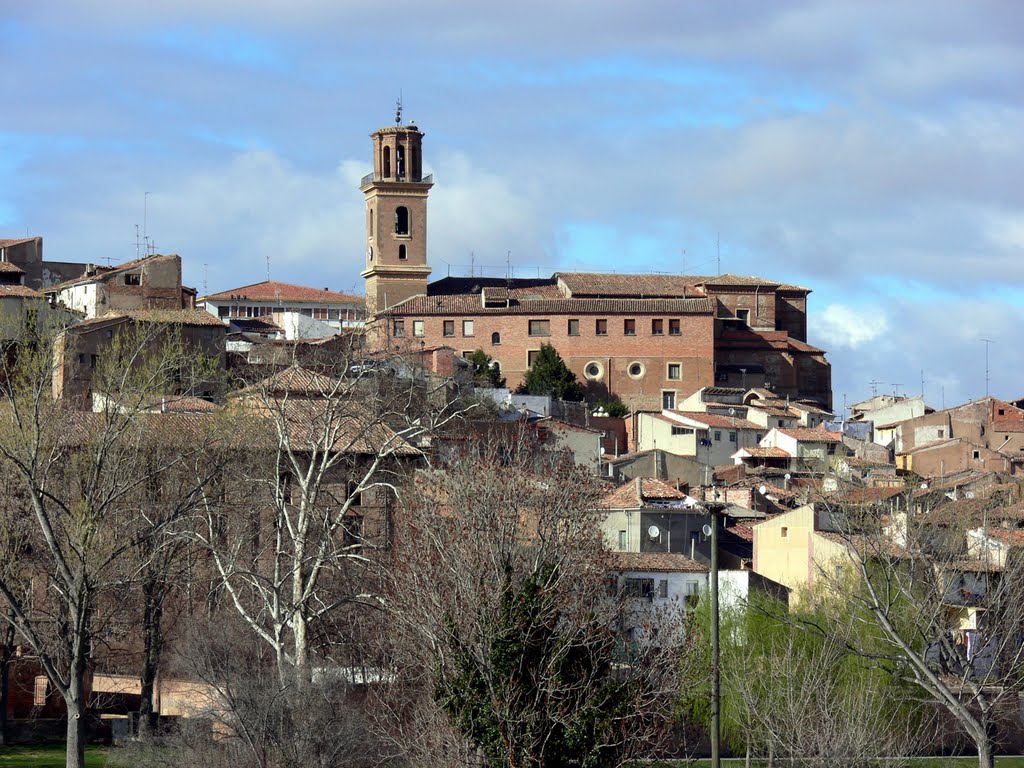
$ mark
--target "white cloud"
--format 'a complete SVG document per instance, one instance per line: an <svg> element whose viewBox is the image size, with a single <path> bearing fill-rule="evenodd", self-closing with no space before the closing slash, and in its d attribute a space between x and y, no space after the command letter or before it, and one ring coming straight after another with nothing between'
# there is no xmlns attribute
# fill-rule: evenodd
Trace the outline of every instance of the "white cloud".
<svg viewBox="0 0 1024 768"><path fill-rule="evenodd" d="M889 330L889 323L884 311L877 307L853 307L834 303L825 307L824 311L815 318L817 323L816 334L831 348L846 348L855 349L881 338Z"/></svg>

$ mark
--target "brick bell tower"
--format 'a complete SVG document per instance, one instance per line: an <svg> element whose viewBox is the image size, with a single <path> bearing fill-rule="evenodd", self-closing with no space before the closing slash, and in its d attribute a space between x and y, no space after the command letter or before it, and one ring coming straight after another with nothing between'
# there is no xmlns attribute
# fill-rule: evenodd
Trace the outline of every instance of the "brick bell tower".
<svg viewBox="0 0 1024 768"><path fill-rule="evenodd" d="M428 276L432 272L426 261L427 209L427 195L433 184L432 175L422 176L422 140L424 135L415 124L401 125L401 101L396 112L396 126L380 128L372 134L374 157L373 172L363 177L360 187L366 202L366 265L361 274L366 281L367 312L369 317L413 296L426 293Z"/></svg>

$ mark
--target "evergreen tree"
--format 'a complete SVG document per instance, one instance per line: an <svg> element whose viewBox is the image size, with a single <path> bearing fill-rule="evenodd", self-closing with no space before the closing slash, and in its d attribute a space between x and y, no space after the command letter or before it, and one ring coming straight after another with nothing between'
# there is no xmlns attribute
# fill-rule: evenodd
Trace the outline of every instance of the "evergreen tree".
<svg viewBox="0 0 1024 768"><path fill-rule="evenodd" d="M476 387L493 388L500 388L505 386L507 380L501 374L500 368L493 364L492 358L481 350L476 350L465 358L474 365L474 383Z"/></svg>
<svg viewBox="0 0 1024 768"><path fill-rule="evenodd" d="M573 372L568 368L559 354L551 344L544 344L525 375L524 382L518 391L534 395L544 395L563 400L580 401L584 399L584 391Z"/></svg>

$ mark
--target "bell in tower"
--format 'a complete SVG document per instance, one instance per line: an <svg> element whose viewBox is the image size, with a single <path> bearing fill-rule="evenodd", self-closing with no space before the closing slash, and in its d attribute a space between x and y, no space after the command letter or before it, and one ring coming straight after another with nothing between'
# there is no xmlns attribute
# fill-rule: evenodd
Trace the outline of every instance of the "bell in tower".
<svg viewBox="0 0 1024 768"><path fill-rule="evenodd" d="M367 312L370 317L413 296L426 294L427 280L431 271L426 258L427 195L433 183L432 176L422 176L422 141L424 135L415 124L401 125L401 105L399 101L395 126L382 127L372 134L374 163L373 172L363 177L360 187L365 197L367 214L366 235L366 263L362 275L366 281Z"/></svg>

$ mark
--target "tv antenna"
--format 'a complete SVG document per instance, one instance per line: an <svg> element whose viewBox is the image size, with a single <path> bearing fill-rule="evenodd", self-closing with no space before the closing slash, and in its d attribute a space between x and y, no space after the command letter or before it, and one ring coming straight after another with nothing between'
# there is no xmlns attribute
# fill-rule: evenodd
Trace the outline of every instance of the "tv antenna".
<svg viewBox="0 0 1024 768"><path fill-rule="evenodd" d="M994 340L982 338L981 340L985 345L985 397L989 396L990 377L989 358L989 351L990 345L996 343Z"/></svg>
<svg viewBox="0 0 1024 768"><path fill-rule="evenodd" d="M881 382L877 380L872 379L869 383L871 387L872 391L872 395L873 397L877 396L878 386Z"/></svg>
<svg viewBox="0 0 1024 768"><path fill-rule="evenodd" d="M401 117L403 108L402 99L402 93L400 88L400 93L396 103L396 112L395 121L396 125L401 126Z"/></svg>

